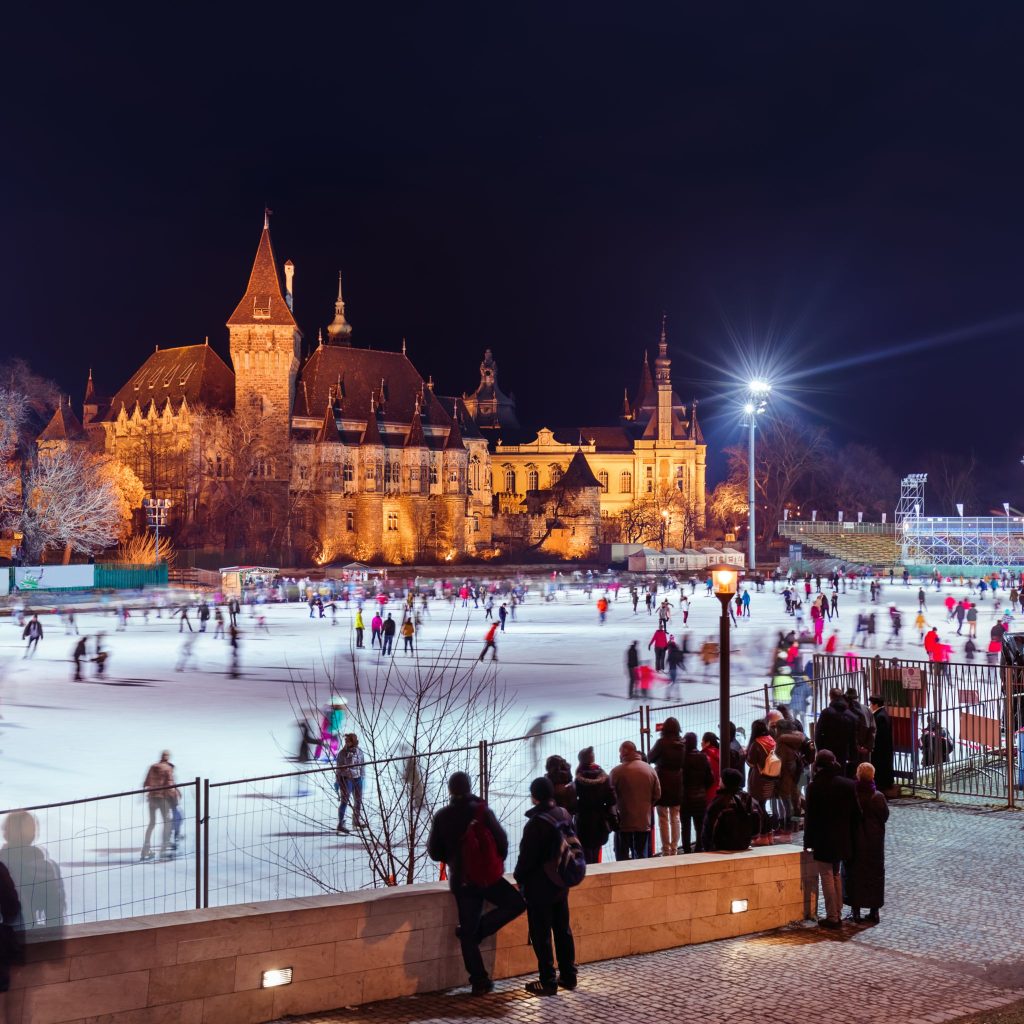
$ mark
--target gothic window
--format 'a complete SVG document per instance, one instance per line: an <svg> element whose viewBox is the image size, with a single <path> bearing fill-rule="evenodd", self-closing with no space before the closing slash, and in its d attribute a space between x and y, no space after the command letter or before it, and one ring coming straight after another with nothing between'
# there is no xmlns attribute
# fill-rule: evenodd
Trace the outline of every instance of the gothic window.
<svg viewBox="0 0 1024 1024"><path fill-rule="evenodd" d="M473 456L470 465L470 484L473 490L477 492L480 488L481 472L481 464L478 456Z"/></svg>
<svg viewBox="0 0 1024 1024"><path fill-rule="evenodd" d="M609 489L609 474L603 470L598 473L598 479L600 483L602 493L607 493Z"/></svg>
<svg viewBox="0 0 1024 1024"><path fill-rule="evenodd" d="M341 466L334 462L331 467L331 482L333 487L337 488L341 482Z"/></svg>
<svg viewBox="0 0 1024 1024"><path fill-rule="evenodd" d="M675 486L678 491L683 491L685 488L685 468L681 463L675 467Z"/></svg>
<svg viewBox="0 0 1024 1024"><path fill-rule="evenodd" d="M399 528L398 521L398 514L393 512L387 514L387 532L397 532Z"/></svg>
<svg viewBox="0 0 1024 1024"><path fill-rule="evenodd" d="M632 485L632 472L624 470L620 474L619 489L620 493L631 493L633 488Z"/></svg>
<svg viewBox="0 0 1024 1024"><path fill-rule="evenodd" d="M346 530L349 532L355 532L355 522L354 511L348 510L345 514Z"/></svg>
<svg viewBox="0 0 1024 1024"><path fill-rule="evenodd" d="M354 468L352 463L350 460L346 460L343 467L343 479L344 483L349 484L353 482L354 478Z"/></svg>
<svg viewBox="0 0 1024 1024"><path fill-rule="evenodd" d="M505 493L512 494L516 492L516 477L514 469L510 467L506 467L504 474L504 487Z"/></svg>
<svg viewBox="0 0 1024 1024"><path fill-rule="evenodd" d="M654 466L647 466L645 470L645 489L647 493L653 493L654 489Z"/></svg>
<svg viewBox="0 0 1024 1024"><path fill-rule="evenodd" d="M563 469L557 464L551 464L550 469L550 477L552 486L558 483L563 475Z"/></svg>
<svg viewBox="0 0 1024 1024"><path fill-rule="evenodd" d="M530 466L528 470L528 489L533 490L539 490L539 473L535 466Z"/></svg>
<svg viewBox="0 0 1024 1024"><path fill-rule="evenodd" d="M301 482L308 482L309 474L308 466L304 463L299 465L298 470L299 478Z"/></svg>
<svg viewBox="0 0 1024 1024"><path fill-rule="evenodd" d="M480 532L481 527L479 514L474 513L473 518L473 532Z"/></svg>
<svg viewBox="0 0 1024 1024"><path fill-rule="evenodd" d="M438 473L436 461L431 461L429 469L429 481L431 485L436 485L438 482Z"/></svg>

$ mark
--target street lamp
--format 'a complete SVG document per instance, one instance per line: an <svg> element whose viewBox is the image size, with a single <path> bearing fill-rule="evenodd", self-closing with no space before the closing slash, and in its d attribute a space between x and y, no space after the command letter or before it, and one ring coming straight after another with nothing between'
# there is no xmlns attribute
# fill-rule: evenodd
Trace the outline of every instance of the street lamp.
<svg viewBox="0 0 1024 1024"><path fill-rule="evenodd" d="M721 603L720 636L720 765L722 773L729 767L730 753L730 627L729 606L737 591L738 573L736 566L721 562L709 566L712 578L714 591Z"/></svg>
<svg viewBox="0 0 1024 1024"><path fill-rule="evenodd" d="M161 526L166 527L168 511L172 504L171 499L161 498L145 498L142 503L146 514L148 527L154 530L155 541L154 546L154 561L157 566L160 562L159 551L159 531Z"/></svg>
<svg viewBox="0 0 1024 1024"><path fill-rule="evenodd" d="M756 522L755 499L755 432L757 415L765 411L767 398L772 386L766 382L754 379L747 384L748 400L744 406L744 411L747 415L749 428L748 451L748 571L753 571L756 566L756 540L755 536Z"/></svg>

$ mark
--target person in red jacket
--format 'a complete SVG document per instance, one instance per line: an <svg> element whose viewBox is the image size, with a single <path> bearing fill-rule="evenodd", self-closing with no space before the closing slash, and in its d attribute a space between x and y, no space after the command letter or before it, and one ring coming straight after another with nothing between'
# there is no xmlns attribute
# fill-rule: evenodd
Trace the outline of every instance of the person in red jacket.
<svg viewBox="0 0 1024 1024"><path fill-rule="evenodd" d="M653 645L655 652L655 671L663 671L665 667L665 658L669 640L669 633L660 625L653 635L648 645L649 651Z"/></svg>
<svg viewBox="0 0 1024 1024"><path fill-rule="evenodd" d="M498 626L498 622L492 622L485 636L485 644L478 659L481 663L489 649L492 653L492 662L497 660L495 636Z"/></svg>

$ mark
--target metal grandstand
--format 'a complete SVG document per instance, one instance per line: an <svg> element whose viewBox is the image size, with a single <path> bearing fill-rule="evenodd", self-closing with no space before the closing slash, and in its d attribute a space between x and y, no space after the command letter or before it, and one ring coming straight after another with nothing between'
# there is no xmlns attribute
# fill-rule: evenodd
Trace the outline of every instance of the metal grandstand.
<svg viewBox="0 0 1024 1024"><path fill-rule="evenodd" d="M871 523L787 521L779 524L779 535L821 552L827 558L837 562L881 566L901 564L920 568L953 568L986 571L1024 568L1024 517L1012 514L1015 510L1004 504L1003 516L973 517L958 516L940 517L925 515L924 491L927 474L911 474L903 479L894 524Z"/></svg>

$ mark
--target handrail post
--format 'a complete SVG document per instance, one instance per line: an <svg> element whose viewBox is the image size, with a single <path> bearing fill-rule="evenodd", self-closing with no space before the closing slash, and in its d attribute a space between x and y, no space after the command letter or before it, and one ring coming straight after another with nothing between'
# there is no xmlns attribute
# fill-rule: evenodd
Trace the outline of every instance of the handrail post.
<svg viewBox="0 0 1024 1024"><path fill-rule="evenodd" d="M203 829L202 855L203 859L203 898L202 907L209 908L209 876L210 872L209 853L210 792L210 784L209 779L204 779L204 786L203 813L202 819Z"/></svg>
<svg viewBox="0 0 1024 1024"><path fill-rule="evenodd" d="M1004 731L1006 739L1007 803L1008 809L1013 809L1015 805L1015 797L1014 792L1015 782L1014 771L1015 751L1017 740L1017 728L1021 726L1015 720L1013 701L1013 669L1008 665L1004 665L1005 716L1005 724Z"/></svg>
<svg viewBox="0 0 1024 1024"><path fill-rule="evenodd" d="M195 777L194 784L194 802L195 872L195 892L196 909L202 909L202 849L204 845L201 830L202 817L200 804L201 796L200 777Z"/></svg>

